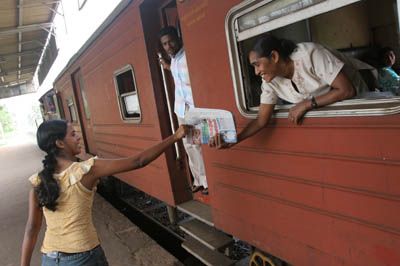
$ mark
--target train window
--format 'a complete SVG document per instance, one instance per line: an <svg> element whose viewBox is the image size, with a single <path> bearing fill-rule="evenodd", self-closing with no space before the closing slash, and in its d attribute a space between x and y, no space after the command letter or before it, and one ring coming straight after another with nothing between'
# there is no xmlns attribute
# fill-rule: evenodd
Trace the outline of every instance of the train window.
<svg viewBox="0 0 400 266"><path fill-rule="evenodd" d="M56 112L56 107L53 95L55 94L51 93L49 94L47 94L45 98L46 99L45 103L46 101L47 110L45 111L49 112L54 113Z"/></svg>
<svg viewBox="0 0 400 266"><path fill-rule="evenodd" d="M141 117L141 113L139 101L134 74L132 67L128 65L119 70L114 73L114 79L118 101L121 113L123 120L133 121L140 122Z"/></svg>
<svg viewBox="0 0 400 266"><path fill-rule="evenodd" d="M326 0L282 0L280 1L267 1L268 4L262 5L258 8L251 11L238 18L238 27L240 33L247 30L261 25L267 22L297 11L316 4Z"/></svg>
<svg viewBox="0 0 400 266"><path fill-rule="evenodd" d="M60 119L64 118L64 111L62 106L62 102L61 99L57 93L56 92L53 96L56 108L56 110L57 118Z"/></svg>
<svg viewBox="0 0 400 266"><path fill-rule="evenodd" d="M67 104L70 115L71 122L77 122L77 117L75 109L75 105L72 97L68 99L67 100Z"/></svg>
<svg viewBox="0 0 400 266"><path fill-rule="evenodd" d="M316 42L366 62L376 68L378 47L391 46L400 55L399 39L398 35L399 29L397 5L396 0L382 1L370 0L264 0L262 1L244 1L229 11L225 25L229 50L231 67L236 101L239 110L243 116L251 118L256 117L260 102L261 86L261 78L254 73L254 68L248 63L248 55L256 40L263 34L268 32L279 38L290 39L296 43L305 42ZM366 79L376 77L376 71L372 69L361 73L371 91L357 98L343 101L307 113L307 116L357 116L389 114L400 111L400 98L390 93L375 93L377 83ZM294 105L281 101L276 107L275 117L287 117L289 109Z"/></svg>
<svg viewBox="0 0 400 266"><path fill-rule="evenodd" d="M86 94L85 89L85 85L83 80L82 75L79 75L79 85L81 92L84 108L86 118L89 119L90 119L91 116L88 103Z"/></svg>

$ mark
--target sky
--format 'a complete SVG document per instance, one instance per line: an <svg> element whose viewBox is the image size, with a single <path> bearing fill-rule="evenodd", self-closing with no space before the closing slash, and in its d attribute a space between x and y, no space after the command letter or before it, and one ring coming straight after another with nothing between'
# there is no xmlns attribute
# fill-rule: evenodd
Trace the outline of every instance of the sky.
<svg viewBox="0 0 400 266"><path fill-rule="evenodd" d="M86 0L85 4L79 11L78 4L78 0L63 0L61 5L59 7L59 11L65 15L63 16L57 15L54 21L55 25L57 47L59 48L59 52L57 58L43 83L39 88L37 93L39 97L52 88L54 80L66 65L71 57L80 49L85 42L94 32L121 1L122 0Z"/></svg>
<svg viewBox="0 0 400 266"><path fill-rule="evenodd" d="M15 117L15 121L19 130L26 131L30 131L35 130L33 121L29 121L30 114L32 111L33 106L39 106L38 99L45 93L52 88L54 80L67 64L69 60L80 48L91 35L101 24L113 10L122 0L87 0L81 9L78 8L78 2L82 2L82 0L62 0L62 3L59 7L58 11L65 16L57 15L54 20L57 46L59 50L58 55L45 80L35 93L18 96L4 99L0 99L0 105L6 106L7 110Z"/></svg>

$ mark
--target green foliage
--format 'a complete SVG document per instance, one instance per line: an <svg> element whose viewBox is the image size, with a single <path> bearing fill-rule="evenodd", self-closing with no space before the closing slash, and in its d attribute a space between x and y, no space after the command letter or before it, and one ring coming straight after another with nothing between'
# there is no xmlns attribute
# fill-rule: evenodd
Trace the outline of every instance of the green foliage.
<svg viewBox="0 0 400 266"><path fill-rule="evenodd" d="M12 132L14 129L14 122L12 118L12 116L8 111L5 106L1 106L0 104L0 122L4 133Z"/></svg>

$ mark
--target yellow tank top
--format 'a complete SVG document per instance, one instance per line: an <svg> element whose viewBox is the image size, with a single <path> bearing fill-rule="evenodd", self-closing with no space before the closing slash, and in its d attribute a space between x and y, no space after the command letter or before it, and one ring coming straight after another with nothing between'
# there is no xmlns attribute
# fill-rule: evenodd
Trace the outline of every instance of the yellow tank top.
<svg viewBox="0 0 400 266"><path fill-rule="evenodd" d="M100 244L97 233L92 221L92 209L93 201L96 189L90 190L84 187L80 181L84 175L88 172L93 165L95 157L86 161L73 163L64 171L53 176L58 180L60 188L60 195L57 201L58 203L56 211L54 212L44 207L43 210L47 226L43 243L41 250L44 253L55 251L70 253L84 252L92 249ZM37 173L29 178L33 186L37 186L41 181Z"/></svg>

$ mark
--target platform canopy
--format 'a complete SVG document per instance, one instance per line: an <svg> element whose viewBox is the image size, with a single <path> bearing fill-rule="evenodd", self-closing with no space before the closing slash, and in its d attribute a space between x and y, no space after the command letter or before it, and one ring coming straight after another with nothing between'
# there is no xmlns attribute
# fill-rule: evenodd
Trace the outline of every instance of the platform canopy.
<svg viewBox="0 0 400 266"><path fill-rule="evenodd" d="M57 55L57 50L53 33L53 20L57 13L58 4L62 1L36 0L0 0L0 98L5 98L33 92L37 89L36 87L43 81L49 70ZM39 84L34 85L33 78L37 70Z"/></svg>

